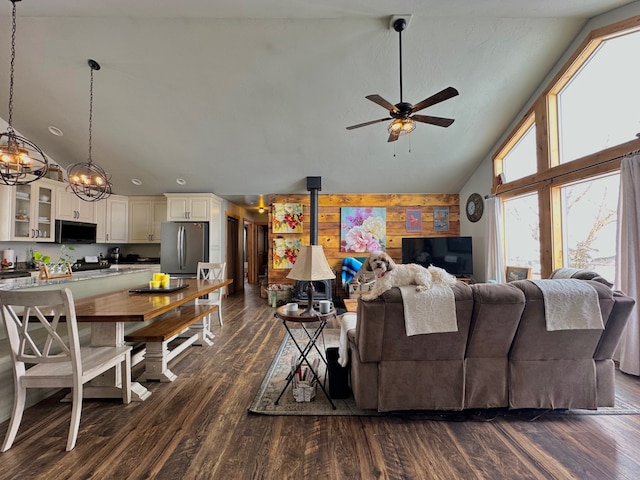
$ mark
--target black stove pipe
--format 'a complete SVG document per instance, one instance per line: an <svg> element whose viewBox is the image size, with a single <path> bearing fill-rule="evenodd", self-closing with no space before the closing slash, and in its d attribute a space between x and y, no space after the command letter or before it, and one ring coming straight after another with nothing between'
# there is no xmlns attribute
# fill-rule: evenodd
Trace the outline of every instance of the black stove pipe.
<svg viewBox="0 0 640 480"><path fill-rule="evenodd" d="M310 192L310 245L318 245L318 193L321 189L321 177L313 177L307 176L307 188Z"/></svg>

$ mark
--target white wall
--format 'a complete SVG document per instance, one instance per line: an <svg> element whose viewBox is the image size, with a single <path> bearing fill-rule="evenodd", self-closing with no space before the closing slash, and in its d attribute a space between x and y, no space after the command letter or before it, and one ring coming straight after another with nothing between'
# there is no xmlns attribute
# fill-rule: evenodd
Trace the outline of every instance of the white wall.
<svg viewBox="0 0 640 480"><path fill-rule="evenodd" d="M492 163L490 159L484 159L480 165L459 193L460 195L460 226L461 236L471 236L473 240L472 242L473 254L473 277L476 282L486 282L485 247L485 225L486 215L484 214L478 222L470 222L466 215L466 202L468 198L472 193L479 193L483 198L490 193L492 172Z"/></svg>
<svg viewBox="0 0 640 480"><path fill-rule="evenodd" d="M460 191L460 204L461 209L460 220L461 236L473 236L474 268L474 278L478 281L486 281L486 269L485 234L486 214L476 223L469 222L464 211L468 196L472 193L478 193L483 196L489 194L492 186L492 163L491 158L499 147L544 90L585 38L592 30L606 26L640 14L640 0L636 2L591 19L580 32L546 77L515 118L507 130L493 147L488 156L484 158L477 169Z"/></svg>

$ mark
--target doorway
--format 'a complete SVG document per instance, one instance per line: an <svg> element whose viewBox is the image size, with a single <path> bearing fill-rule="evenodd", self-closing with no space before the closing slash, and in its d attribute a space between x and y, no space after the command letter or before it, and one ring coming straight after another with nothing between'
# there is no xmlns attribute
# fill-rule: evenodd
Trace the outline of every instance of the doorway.
<svg viewBox="0 0 640 480"><path fill-rule="evenodd" d="M239 219L229 215L227 215L226 257L228 277L234 281L227 288L227 292L230 296L243 290L243 259L239 247Z"/></svg>
<svg viewBox="0 0 640 480"><path fill-rule="evenodd" d="M256 239L257 261L257 268L258 276L266 278L268 271L268 223L258 223L256 226Z"/></svg>

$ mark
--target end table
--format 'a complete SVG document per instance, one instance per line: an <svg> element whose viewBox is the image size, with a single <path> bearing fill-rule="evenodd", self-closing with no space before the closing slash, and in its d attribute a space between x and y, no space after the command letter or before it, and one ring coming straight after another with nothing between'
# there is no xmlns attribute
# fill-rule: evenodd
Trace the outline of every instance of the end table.
<svg viewBox="0 0 640 480"><path fill-rule="evenodd" d="M318 346L317 343L318 338L322 337L324 343L323 331L329 319L336 317L336 311L333 307L329 313L324 314L320 313L313 315L304 314L303 310L299 308L298 311L292 312L287 311L286 305L276 308L275 316L282 320L284 326L290 338L296 347L300 354L298 364L294 370L287 375L287 382L280 394L274 403L277 405L280 399L292 381L296 371L304 364L307 366L333 408L335 411L336 407L325 388L324 383L320 381L318 373L313 367L311 361L309 361L308 356L312 349L316 350L325 366L327 366L327 361L324 354ZM296 339L288 325L287 322L292 322L299 323L307 337L308 341L304 344ZM313 323L319 323L315 329L305 326Z"/></svg>

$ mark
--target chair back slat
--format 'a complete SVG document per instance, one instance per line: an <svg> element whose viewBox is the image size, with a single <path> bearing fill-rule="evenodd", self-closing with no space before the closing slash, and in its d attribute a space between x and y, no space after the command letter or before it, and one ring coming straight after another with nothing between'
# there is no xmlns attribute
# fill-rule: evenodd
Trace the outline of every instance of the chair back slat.
<svg viewBox="0 0 640 480"><path fill-rule="evenodd" d="M0 292L0 303L3 320L15 362L31 364L69 362L75 374L80 371L80 362L79 339L74 305L72 300L71 293L68 289L40 292L16 291Z"/></svg>
<svg viewBox="0 0 640 480"><path fill-rule="evenodd" d="M226 272L226 262L217 263L199 262L197 270L197 275L199 279L214 280L224 280ZM224 294L226 287L223 288L211 293L215 294L214 295L218 294L222 296Z"/></svg>

